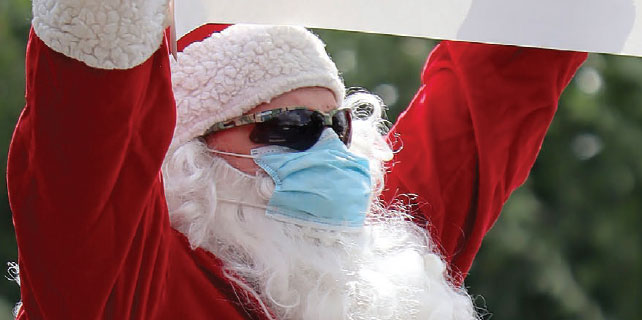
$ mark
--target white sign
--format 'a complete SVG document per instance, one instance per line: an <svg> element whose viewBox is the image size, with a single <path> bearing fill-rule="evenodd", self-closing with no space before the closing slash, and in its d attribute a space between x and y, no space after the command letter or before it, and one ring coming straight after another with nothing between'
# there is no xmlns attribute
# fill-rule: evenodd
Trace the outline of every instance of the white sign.
<svg viewBox="0 0 642 320"><path fill-rule="evenodd" d="M459 40L617 54L642 56L642 0L395 0L312 0L176 0L176 27L179 38L204 23L248 23L301 25L314 28L336 29L441 39Z"/></svg>

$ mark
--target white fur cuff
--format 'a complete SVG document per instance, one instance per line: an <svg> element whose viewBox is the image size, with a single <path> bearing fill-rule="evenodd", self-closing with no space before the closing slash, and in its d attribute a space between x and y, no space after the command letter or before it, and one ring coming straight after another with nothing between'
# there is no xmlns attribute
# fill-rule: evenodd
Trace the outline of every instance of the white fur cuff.
<svg viewBox="0 0 642 320"><path fill-rule="evenodd" d="M149 58L158 48L163 38L164 25L168 6L167 0L42 0L33 0L33 13L34 17L32 23L34 30L40 39L52 49L65 55L83 62L89 66L104 69L128 69L140 64Z"/></svg>

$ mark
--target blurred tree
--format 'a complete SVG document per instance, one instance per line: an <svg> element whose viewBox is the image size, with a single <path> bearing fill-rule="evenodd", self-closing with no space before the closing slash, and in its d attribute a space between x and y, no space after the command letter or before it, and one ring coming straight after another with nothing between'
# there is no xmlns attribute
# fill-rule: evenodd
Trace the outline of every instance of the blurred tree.
<svg viewBox="0 0 642 320"><path fill-rule="evenodd" d="M538 160L527 183L513 194L500 219L485 241L466 283L479 305L487 309L485 319L642 319L642 236L638 230L642 225L642 63L639 58L592 55L565 92ZM420 73L426 57L436 42L429 40L347 32L315 30L326 41L328 50L341 71L347 86L362 86L379 94L390 108L389 117L392 122L408 103L418 86ZM3 49L0 53L0 165L5 173L7 151L11 133L24 102L24 54L29 28L30 2L25 0L1 0L0 5L0 41ZM0 192L0 262L17 260L17 252L4 180ZM15 283L0 279L0 320L11 318L9 310L19 298L19 291Z"/></svg>
<svg viewBox="0 0 642 320"><path fill-rule="evenodd" d="M31 2L24 0L1 0L0 5L0 42L1 46L0 55L0 165L3 178L0 187L0 270L6 270L5 266L8 261L17 261L17 251L8 201L5 177L6 173L6 156L11 135L21 109L24 104L24 59L27 35L29 30ZM11 310L19 298L19 288L14 282L10 282L4 277L0 277L0 319L11 319Z"/></svg>
<svg viewBox="0 0 642 320"><path fill-rule="evenodd" d="M642 110L642 61L638 58L603 55L591 55L563 96L555 119L527 184L514 194L505 209L499 223L486 239L468 282L474 292L485 296L490 310L498 319L639 319L642 315L642 291L642 238L638 229L642 226Z"/></svg>

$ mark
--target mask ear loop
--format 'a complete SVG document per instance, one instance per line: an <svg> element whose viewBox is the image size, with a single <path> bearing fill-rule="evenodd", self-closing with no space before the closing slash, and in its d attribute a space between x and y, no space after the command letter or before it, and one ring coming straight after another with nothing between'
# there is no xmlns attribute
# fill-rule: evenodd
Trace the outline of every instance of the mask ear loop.
<svg viewBox="0 0 642 320"><path fill-rule="evenodd" d="M214 153L219 154L230 156L238 157L243 158L255 159L257 157L254 155L246 154L242 154L229 152L227 152L213 149L209 150Z"/></svg>

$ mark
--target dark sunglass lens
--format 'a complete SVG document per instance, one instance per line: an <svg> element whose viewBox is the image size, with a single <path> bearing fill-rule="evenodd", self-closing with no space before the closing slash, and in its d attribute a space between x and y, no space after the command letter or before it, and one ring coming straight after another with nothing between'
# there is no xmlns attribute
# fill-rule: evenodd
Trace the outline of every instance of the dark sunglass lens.
<svg viewBox="0 0 642 320"><path fill-rule="evenodd" d="M352 117L350 109L344 109L339 111L333 115L333 119L332 128L337 134L341 141L343 141L345 145L349 147L351 142L352 132L352 121L351 117Z"/></svg>
<svg viewBox="0 0 642 320"><path fill-rule="evenodd" d="M310 110L300 109L291 110L285 111L277 115L276 119L277 119L279 124L285 126L291 126L295 127L304 126L308 124L312 120L311 116L315 113Z"/></svg>
<svg viewBox="0 0 642 320"><path fill-rule="evenodd" d="M251 142L286 146L298 150L305 150L311 147L318 139L323 128L323 117L317 112L301 109L283 112L278 117L262 123L257 123L250 135Z"/></svg>

